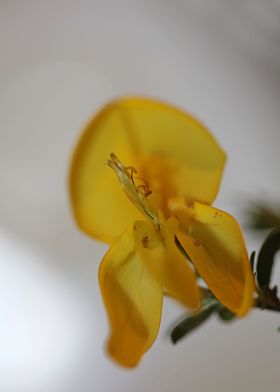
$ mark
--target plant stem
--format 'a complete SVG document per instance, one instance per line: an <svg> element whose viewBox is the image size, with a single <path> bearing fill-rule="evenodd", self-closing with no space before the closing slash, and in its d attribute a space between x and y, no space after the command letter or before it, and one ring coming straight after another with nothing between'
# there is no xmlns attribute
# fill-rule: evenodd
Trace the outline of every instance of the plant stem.
<svg viewBox="0 0 280 392"><path fill-rule="evenodd" d="M271 304L265 303L265 301L259 297L255 300L254 307L261 310L266 310L276 312L280 312L280 305L278 304ZM200 289L202 292L204 297L211 298L216 298L208 288L200 287Z"/></svg>

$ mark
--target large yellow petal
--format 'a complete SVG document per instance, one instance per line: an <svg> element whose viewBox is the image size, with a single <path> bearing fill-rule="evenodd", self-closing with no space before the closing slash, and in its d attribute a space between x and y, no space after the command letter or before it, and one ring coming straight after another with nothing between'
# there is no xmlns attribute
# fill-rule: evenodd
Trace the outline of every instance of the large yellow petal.
<svg viewBox="0 0 280 392"><path fill-rule="evenodd" d="M111 152L115 152L123 161L129 165L135 163L136 150L136 146L133 140L133 135L129 126L127 126L118 105L114 102L106 106L94 117L86 127L77 145L73 155L70 170L69 182L71 202L74 215L78 224L82 230L91 236L106 242L111 242L122 233L125 228L132 224L135 219L141 219L141 214L128 200L120 185L118 180L114 173L106 164Z"/></svg>
<svg viewBox="0 0 280 392"><path fill-rule="evenodd" d="M153 180L153 173L161 183L161 187L165 191L167 199L173 196L182 196L208 204L212 203L218 191L226 157L224 153L213 137L204 126L192 116L174 107L155 100L136 98L124 98L115 103L124 114L128 124L133 131L134 139L144 160L143 173L151 176Z"/></svg>
<svg viewBox="0 0 280 392"><path fill-rule="evenodd" d="M108 314L111 327L111 335L108 342L108 351L112 358L125 367L132 367L136 366L144 353L151 345L157 336L160 323L162 307L162 290L160 284L153 277L143 261L141 255L138 251L139 244L135 236L135 230L131 226L112 246L105 256L100 266L99 273L99 280L103 298Z"/></svg>
<svg viewBox="0 0 280 392"><path fill-rule="evenodd" d="M140 219L140 213L128 202L112 172L106 167L105 163L111 153L115 153L124 164L133 166L152 183L151 185L164 200L158 200L161 204L169 198L175 196L180 195L209 204L214 200L218 190L225 160L225 155L214 139L208 132L203 125L191 116L166 104L152 100L137 98L124 98L115 101L104 107L92 120L86 128L74 152L70 170L70 191L73 210L75 218L82 230L97 238L110 242L122 232L124 228L136 219Z"/></svg>
<svg viewBox="0 0 280 392"><path fill-rule="evenodd" d="M175 231L178 226L175 222L165 222L165 226L161 226L160 230L149 221L139 221L134 224L134 229L138 242L138 250L143 260L155 278L169 295L188 307L194 309L198 308L200 304L200 293L196 281L194 272L191 268L186 259L180 252L175 244Z"/></svg>
<svg viewBox="0 0 280 392"><path fill-rule="evenodd" d="M199 203L195 203L187 205L180 202L177 205L175 201L172 207L178 218L181 224L181 231L178 235L179 240L192 260L199 273L216 296L228 309L240 316L245 315L249 310L253 302L254 283L253 276L244 241L239 225L232 216L220 210Z"/></svg>

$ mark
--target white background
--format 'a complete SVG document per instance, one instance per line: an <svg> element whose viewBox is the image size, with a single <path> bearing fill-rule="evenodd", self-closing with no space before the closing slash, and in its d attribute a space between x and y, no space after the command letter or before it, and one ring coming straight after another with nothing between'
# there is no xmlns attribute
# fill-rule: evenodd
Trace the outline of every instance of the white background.
<svg viewBox="0 0 280 392"><path fill-rule="evenodd" d="M97 268L106 247L88 238L78 231L69 212L66 182L67 169L71 150L82 126L102 103L114 96L130 93L159 97L187 109L207 124L228 154L229 158L220 194L215 205L235 214L244 223L243 208L250 199L266 197L279 200L280 87L280 0L274 0L126 0L67 0L0 0L0 392L7 392L170 391L215 392L279 390L280 335L275 331L280 324L280 315L253 311L247 319L225 326L214 320L174 348L168 339L168 327L185 311L170 300L165 300L162 328L156 343L135 371L127 371L117 367L105 356L103 348L107 333L107 324L98 289ZM259 240L247 234L249 250L258 246Z"/></svg>

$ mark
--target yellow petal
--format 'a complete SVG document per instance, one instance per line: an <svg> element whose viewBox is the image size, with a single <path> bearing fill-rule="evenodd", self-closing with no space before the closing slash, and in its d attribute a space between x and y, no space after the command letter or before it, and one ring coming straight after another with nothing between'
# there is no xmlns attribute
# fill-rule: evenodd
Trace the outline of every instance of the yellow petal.
<svg viewBox="0 0 280 392"><path fill-rule="evenodd" d="M141 219L140 213L128 202L112 172L104 165L111 153L115 153L124 164L140 169L140 173L148 176L147 180L151 179L153 183L160 182L159 193L166 199L175 196L180 195L209 204L214 200L218 190L225 160L225 155L214 139L208 132L205 127L191 116L166 104L152 100L136 98L125 98L114 101L102 109L87 126L74 152L70 170L70 190L72 206L75 218L81 229L90 235L105 241L110 242L119 235L130 224L137 219Z"/></svg>
<svg viewBox="0 0 280 392"><path fill-rule="evenodd" d="M154 225L148 221L142 222L137 221L134 225L135 233L138 239L138 250L143 260L153 275L168 294L189 308L195 309L199 307L200 303L200 295L194 273L184 256L180 252L175 244L174 233L172 229L174 222L165 222L168 227L162 226L160 230Z"/></svg>
<svg viewBox="0 0 280 392"><path fill-rule="evenodd" d="M122 231L136 220L142 218L140 212L129 202L112 170L106 164L111 152L116 153L123 161L129 165L135 162L136 148L135 144L132 139L133 136L130 127L127 126L120 110L114 101L113 103L106 106L94 117L86 127L74 151L70 168L69 183L71 202L74 215L80 228L88 234L96 238L109 243L122 233Z"/></svg>
<svg viewBox="0 0 280 392"><path fill-rule="evenodd" d="M224 153L213 137L201 123L190 115L167 104L153 100L137 98L123 98L116 103L120 109L125 114L142 157L145 156L144 174L148 174L155 169L161 175L162 168L166 167L165 173L161 176L162 186L166 192L168 198L175 196L182 196L208 204L212 203L218 191L226 157ZM168 182L170 189L165 189Z"/></svg>
<svg viewBox="0 0 280 392"><path fill-rule="evenodd" d="M199 273L216 296L228 309L240 316L245 315L251 307L253 302L254 282L251 268L243 237L239 226L232 216L220 210L198 203L194 203L188 206L183 204L175 206L175 202L173 208L181 224L181 231L178 235L179 240L192 260Z"/></svg>
<svg viewBox="0 0 280 392"><path fill-rule="evenodd" d="M111 335L108 342L108 350L111 357L124 367L132 367L136 366L144 353L151 345L154 341L158 333L160 322L162 307L162 291L159 284L150 273L137 250L138 246L133 227L130 227L112 246L104 258L100 266L99 273L99 280L103 298L108 314L111 327Z"/></svg>

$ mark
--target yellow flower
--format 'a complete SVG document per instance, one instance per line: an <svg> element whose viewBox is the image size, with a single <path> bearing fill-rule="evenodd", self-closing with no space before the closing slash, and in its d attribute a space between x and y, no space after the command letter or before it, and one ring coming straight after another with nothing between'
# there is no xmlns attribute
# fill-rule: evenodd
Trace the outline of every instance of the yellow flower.
<svg viewBox="0 0 280 392"><path fill-rule="evenodd" d="M201 301L193 270L177 246L179 242L201 276L218 299L230 310L240 316L245 315L251 306L254 288L253 278L242 234L236 221L228 214L210 206L214 200L218 191L226 157L224 153L202 124L189 115L170 106L156 101L138 98L123 98L110 103L97 114L87 126L74 152L70 174L70 192L74 216L81 229L92 237L113 244L102 260L99 271L99 281L111 328L111 334L108 344L109 353L118 363L128 367L134 367L156 338L160 324L163 292L167 293L188 307L197 308ZM104 164L109 159L108 163L115 172L117 176Z"/></svg>

